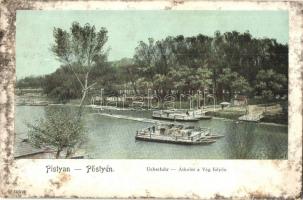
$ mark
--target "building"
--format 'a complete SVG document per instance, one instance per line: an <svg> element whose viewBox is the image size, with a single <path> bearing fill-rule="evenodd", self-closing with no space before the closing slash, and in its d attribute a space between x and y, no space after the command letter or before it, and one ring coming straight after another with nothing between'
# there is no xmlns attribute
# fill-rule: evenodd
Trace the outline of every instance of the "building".
<svg viewBox="0 0 303 200"><path fill-rule="evenodd" d="M242 106L247 105L248 101L248 97L244 95L235 95L235 96L232 100L232 105L235 106Z"/></svg>

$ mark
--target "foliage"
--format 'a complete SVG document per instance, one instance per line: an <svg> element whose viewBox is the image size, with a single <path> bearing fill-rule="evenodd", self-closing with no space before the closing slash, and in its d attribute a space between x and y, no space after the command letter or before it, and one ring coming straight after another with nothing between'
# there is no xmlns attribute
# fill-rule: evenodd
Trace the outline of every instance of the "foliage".
<svg viewBox="0 0 303 200"><path fill-rule="evenodd" d="M264 86L274 94L279 90L281 94L287 94L287 86L288 46L277 43L274 39L256 39L251 36L249 32L241 33L235 31L224 33L216 32L213 38L208 37L201 35L190 37L179 36L173 37L170 36L162 40L154 41L151 37L147 43L140 41L135 50L134 62L138 69L139 76L147 82L150 82L149 86L158 93L168 94L172 91L177 89L180 92L187 93L193 90L209 89L214 88L219 99L223 99L223 91L227 91L231 99L235 93L249 94L252 95L259 93L258 83L255 79L261 70L270 70L282 80L272 79L271 85ZM279 59L279 63L275 62Z"/></svg>
<svg viewBox="0 0 303 200"><path fill-rule="evenodd" d="M54 148L56 151L56 158L59 158L61 152L65 151L65 157L68 158L72 156L75 151L81 146L86 139L85 133L86 131L82 121L75 113L71 108L61 107L46 107L45 112L46 110L45 117L46 118L38 120L35 124L26 124L29 128L29 140L36 148L47 147Z"/></svg>
<svg viewBox="0 0 303 200"><path fill-rule="evenodd" d="M24 88L39 88L43 87L45 82L44 81L44 76L29 76L24 78L23 78L17 81L16 87L21 89Z"/></svg>
<svg viewBox="0 0 303 200"><path fill-rule="evenodd" d="M236 72L232 72L230 68L225 68L219 76L218 79L218 83L222 84L222 88L227 91L228 91L229 96L230 94L229 98L232 98L232 96L230 96L236 92L239 92L243 94L245 94L252 90L248 82L244 77L240 75Z"/></svg>
<svg viewBox="0 0 303 200"><path fill-rule="evenodd" d="M132 59L126 58L124 58L115 62L112 62L112 68L116 69L117 77L119 77L119 81L116 82L119 84L123 84L125 85L120 88L122 89L126 89L125 86L126 83L130 83L136 95L137 93L138 95L138 89L137 80L139 79L138 72L138 68L134 63Z"/></svg>
<svg viewBox="0 0 303 200"><path fill-rule="evenodd" d="M260 70L257 75L256 78L256 92L266 100L268 101L272 100L275 96L280 95L285 95L287 90L287 76L283 74L280 74L271 69L268 70Z"/></svg>
<svg viewBox="0 0 303 200"><path fill-rule="evenodd" d="M85 98L88 91L95 83L89 85L89 75L94 65L106 59L107 55L104 50L104 46L108 39L107 30L103 27L97 32L95 26L92 26L88 23L82 26L77 22L73 22L69 32L60 28L54 28L53 34L54 36L54 43L51 48L52 51L57 58L60 62L67 66L74 75L81 86L82 96L80 107L81 108Z"/></svg>
<svg viewBox="0 0 303 200"><path fill-rule="evenodd" d="M63 64L61 68L44 79L45 91L48 95L61 100L67 100L86 96L87 90L93 87L86 82L94 83L94 88L102 88L109 94L119 94L119 90L133 90L135 94L146 94L149 88L158 96L162 97L173 94L188 94L194 92L206 90L210 93L215 92L217 102L224 99L229 100L236 94L244 94L251 97L262 96L264 101L270 101L277 96L287 95L288 91L287 83L288 77L288 45L280 44L273 39L265 38L259 39L255 38L248 32L240 33L235 31L222 33L216 31L213 37L202 35L187 37L181 35L173 37L169 36L161 40L148 39L147 42L139 41L134 54L133 58L124 58L117 61L107 62L104 47L107 40L107 32L105 28L101 28L97 33L95 27L87 24L82 27L77 23L73 23L70 32L55 27L54 33L55 41L52 50L56 56ZM81 89L82 93L76 93Z"/></svg>

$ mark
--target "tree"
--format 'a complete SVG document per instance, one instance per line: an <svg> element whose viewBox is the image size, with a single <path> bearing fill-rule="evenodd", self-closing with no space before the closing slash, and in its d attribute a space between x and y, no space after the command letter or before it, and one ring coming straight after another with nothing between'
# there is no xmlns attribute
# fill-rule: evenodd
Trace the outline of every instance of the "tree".
<svg viewBox="0 0 303 200"><path fill-rule="evenodd" d="M92 26L88 23L82 26L77 22L73 22L69 32L60 28L54 28L53 34L55 39L54 43L51 48L52 51L60 62L69 67L69 68L77 79L81 86L82 92L82 97L80 103L80 111L87 93L88 91L95 83L89 84L89 76L92 69L98 59L106 59L106 53L104 50L104 46L108 40L107 31L103 26L97 33L95 26Z"/></svg>
<svg viewBox="0 0 303 200"><path fill-rule="evenodd" d="M86 131L82 121L80 121L76 114L70 108L58 107L46 107L46 114L44 119L40 119L34 124L26 124L29 128L29 132L28 134L30 143L34 146L38 148L44 147L48 147L52 148L56 150L56 158L59 158L61 154L64 150L66 158L70 158L75 152L83 144L86 139L85 131Z"/></svg>
<svg viewBox="0 0 303 200"><path fill-rule="evenodd" d="M233 94L236 92L246 93L247 91L251 91L251 88L247 80L236 72L232 72L230 68L225 68L219 76L218 81L218 83L221 83L223 88L223 89L227 90L229 94L229 98L232 98Z"/></svg>
<svg viewBox="0 0 303 200"><path fill-rule="evenodd" d="M136 81L139 77L138 71L138 67L134 64L133 59L124 58L120 60L113 63L114 66L113 67L117 69L118 79L122 81L123 82L130 83L136 95L138 94L138 91Z"/></svg>
<svg viewBox="0 0 303 200"><path fill-rule="evenodd" d="M263 97L267 102L271 100L276 96L279 95L283 95L287 94L287 89L288 85L287 80L287 76L283 74L276 73L273 69L268 69L270 70L260 70L257 75L256 78L256 91L257 95L259 95Z"/></svg>
<svg viewBox="0 0 303 200"><path fill-rule="evenodd" d="M59 68L54 72L51 74L45 76L43 87L44 92L46 93L48 97L53 98L60 102L65 102L71 99L78 98L82 97L78 90L81 90L81 86L74 75L69 73L70 71L69 67L67 66L61 66L61 68Z"/></svg>

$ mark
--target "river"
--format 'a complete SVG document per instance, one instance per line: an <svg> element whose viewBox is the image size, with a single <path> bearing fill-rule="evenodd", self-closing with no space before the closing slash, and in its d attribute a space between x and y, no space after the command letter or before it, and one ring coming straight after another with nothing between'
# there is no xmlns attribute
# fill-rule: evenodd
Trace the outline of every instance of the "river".
<svg viewBox="0 0 303 200"><path fill-rule="evenodd" d="M90 109L88 109L85 115L85 123L88 130L88 139L86 143L82 148L90 158L103 159L287 159L288 141L288 127L283 125L267 124L247 122L238 122L230 120L216 118L209 120L202 120L195 122L185 123L197 126L212 128L213 132L226 136L218 140L214 143L209 145L182 145L136 141L135 136L137 130L150 126L150 123L123 119L119 119L103 116ZM16 106L15 129L17 137L25 138L28 130L25 123L32 123L36 120L44 116L44 106ZM144 118L151 118L151 111L110 111L112 115L117 114Z"/></svg>

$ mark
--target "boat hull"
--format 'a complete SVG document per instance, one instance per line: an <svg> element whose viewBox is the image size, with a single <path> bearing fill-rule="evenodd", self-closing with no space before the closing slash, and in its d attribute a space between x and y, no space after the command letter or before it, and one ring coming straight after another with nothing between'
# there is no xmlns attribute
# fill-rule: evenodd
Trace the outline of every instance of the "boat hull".
<svg viewBox="0 0 303 200"><path fill-rule="evenodd" d="M178 118L166 117L160 116L162 117L158 116L151 116L155 119L165 120L174 121L181 121L194 122L199 121L199 118Z"/></svg>
<svg viewBox="0 0 303 200"><path fill-rule="evenodd" d="M212 116L200 116L199 119L203 120L207 120L212 119Z"/></svg>
<svg viewBox="0 0 303 200"><path fill-rule="evenodd" d="M169 140L154 138L151 137L151 138L148 137L136 136L135 139L138 140L151 142L164 143L178 144L185 145L202 145L211 144L217 141L209 139L204 139L196 141L190 141L174 140Z"/></svg>

